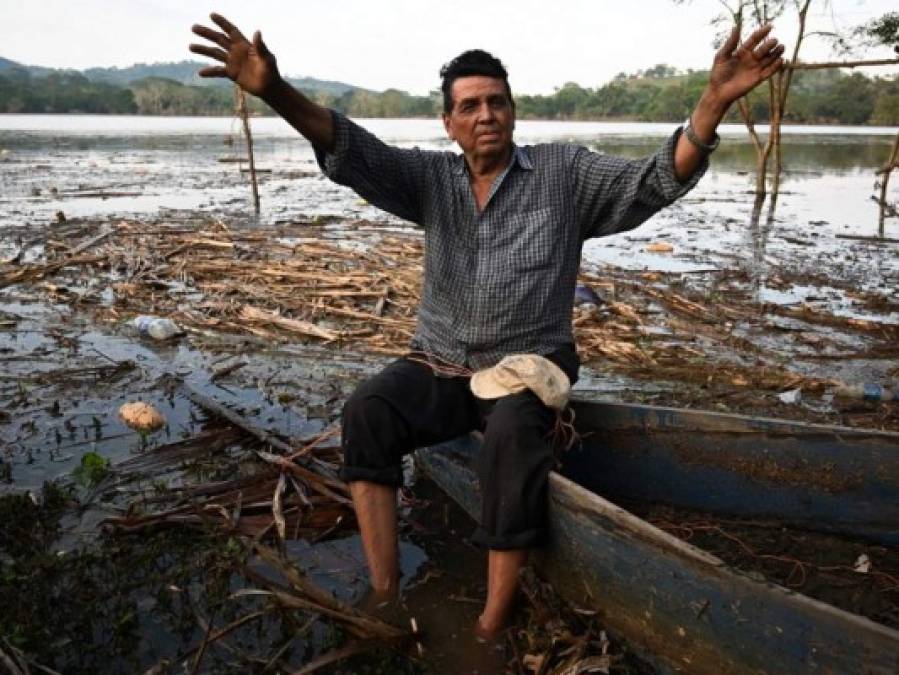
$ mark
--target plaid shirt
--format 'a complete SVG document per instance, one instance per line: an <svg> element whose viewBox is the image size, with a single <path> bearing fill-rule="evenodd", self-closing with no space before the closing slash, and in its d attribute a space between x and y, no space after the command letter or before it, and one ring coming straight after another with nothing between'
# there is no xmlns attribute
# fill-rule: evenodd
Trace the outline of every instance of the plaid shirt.
<svg viewBox="0 0 899 675"><path fill-rule="evenodd" d="M334 112L335 145L332 153L315 151L320 166L329 178L352 189L375 206L423 227L425 240L424 280L413 348L475 370L491 366L507 355L515 353L548 354L573 341L571 318L583 240L632 229L690 190L707 169L707 160L686 183L680 183L674 173L674 150L680 129L653 155L640 161L604 155L574 145L554 144L514 147L511 163L493 184L482 212L478 213L464 157L455 153L391 147L339 113Z"/></svg>

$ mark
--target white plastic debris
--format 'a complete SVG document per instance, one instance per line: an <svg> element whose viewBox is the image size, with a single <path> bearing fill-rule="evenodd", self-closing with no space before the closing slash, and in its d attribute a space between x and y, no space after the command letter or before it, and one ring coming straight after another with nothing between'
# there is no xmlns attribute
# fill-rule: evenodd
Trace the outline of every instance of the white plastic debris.
<svg viewBox="0 0 899 675"><path fill-rule="evenodd" d="M870 558L865 554L861 554L857 559L854 565L854 570L859 573L866 573L870 572L872 565Z"/></svg>
<svg viewBox="0 0 899 675"><path fill-rule="evenodd" d="M796 389L784 392L778 395L778 399L782 402L786 404L798 404L801 400L801 389L798 388Z"/></svg>
<svg viewBox="0 0 899 675"><path fill-rule="evenodd" d="M169 319L147 315L141 315L134 318L132 324L142 336L148 336L156 340L167 340L180 334L183 332L176 323Z"/></svg>

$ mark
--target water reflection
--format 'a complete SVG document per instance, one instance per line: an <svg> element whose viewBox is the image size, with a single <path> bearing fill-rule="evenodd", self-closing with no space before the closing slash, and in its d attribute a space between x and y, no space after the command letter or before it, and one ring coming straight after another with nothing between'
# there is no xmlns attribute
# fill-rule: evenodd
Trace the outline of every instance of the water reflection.
<svg viewBox="0 0 899 675"><path fill-rule="evenodd" d="M756 302L762 304L762 296L767 276L767 266L765 258L768 240L774 221L778 196L774 194L767 197L763 195L756 195L749 218L749 226L747 230L750 237L750 249L752 253L752 262L750 266L750 277ZM761 220L762 212L766 202L768 206L763 223Z"/></svg>
<svg viewBox="0 0 899 675"><path fill-rule="evenodd" d="M172 209L204 211L241 222L252 209L244 164L226 161L242 155L238 121L227 118L138 118L83 116L0 116L0 227L52 221L59 210L69 217L169 217ZM819 129L785 129L784 144L785 173L782 186L780 217L797 225L826 221L832 229L860 235L874 235L878 215L876 203L872 201L874 173L887 159L896 130L863 128ZM321 178L310 146L279 119L253 119L257 166L267 172L259 176L262 210L258 222L263 225L325 216L395 222L348 191ZM703 203L686 214L726 222L734 218L745 223L753 199L755 152L740 126L723 129L724 142L713 156L709 173L683 203ZM676 124L536 122L525 121L516 128L516 139L523 144L547 141L582 143L606 153L640 158L656 150ZM442 150L452 149L437 120L361 120L363 124L386 139L402 145ZM895 202L899 181L892 182L889 200ZM123 191L141 195L124 197L113 194ZM888 220L885 229L888 237L893 223Z"/></svg>
<svg viewBox="0 0 899 675"><path fill-rule="evenodd" d="M782 182L792 182L824 175L828 173L839 174L866 171L872 171L881 167L889 153L891 139L877 136L844 138L835 136L816 137L810 136L785 137L783 151L785 171ZM712 159L714 170L754 175L756 155L751 143L735 139L724 139ZM599 139L589 144L596 151L633 157L643 156L658 148L658 140L639 138L630 140L616 139Z"/></svg>

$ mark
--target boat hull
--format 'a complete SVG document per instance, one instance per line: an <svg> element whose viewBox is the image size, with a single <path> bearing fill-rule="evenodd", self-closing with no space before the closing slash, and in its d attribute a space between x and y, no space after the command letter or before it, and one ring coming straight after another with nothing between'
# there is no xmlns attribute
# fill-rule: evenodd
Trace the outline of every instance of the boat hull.
<svg viewBox="0 0 899 675"><path fill-rule="evenodd" d="M538 566L557 591L575 606L593 610L612 633L624 638L663 672L686 672L702 675L780 673L870 673L895 675L899 670L899 631L734 570L716 557L662 531L566 477L554 472L549 479L549 545L535 556ZM479 512L480 494L473 466L480 440L474 435L419 451L416 463L475 518ZM598 428L599 421L613 413L634 420L653 418L656 432L661 418L676 419L670 410L635 405L630 411L597 408L595 404L578 404L581 429ZM832 428L784 423L772 433L788 438L806 434L832 436ZM739 435L750 419L726 415L712 420L723 433ZM673 425L684 431L685 419L697 434L710 421L683 413ZM585 452L611 452L607 443L588 443ZM893 466L890 451L868 440L868 446L886 455L886 467ZM889 523L884 521L872 532L875 539L889 532ZM657 433L653 452L673 452L662 447ZM779 421L769 420L765 427L768 436ZM633 460L633 446L618 449ZM652 460L653 454L645 448L636 453ZM894 477L881 470L882 477L887 484ZM676 480L691 481L690 470ZM755 470L755 482L767 483ZM627 493L626 485L618 484L619 493ZM807 491L807 486L796 484L793 488ZM880 436L889 446L891 436ZM819 446L807 446L812 455ZM740 510L733 503L728 513ZM684 498L694 506L697 499Z"/></svg>

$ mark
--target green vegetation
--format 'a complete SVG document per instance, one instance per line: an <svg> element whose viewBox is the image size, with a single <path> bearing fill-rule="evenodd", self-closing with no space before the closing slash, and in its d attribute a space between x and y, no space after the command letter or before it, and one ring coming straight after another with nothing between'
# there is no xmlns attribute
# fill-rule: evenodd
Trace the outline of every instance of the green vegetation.
<svg viewBox="0 0 899 675"><path fill-rule="evenodd" d="M91 451L84 454L81 459L79 465L73 472L73 476L76 482L85 487L90 487L98 484L108 474L109 460L95 452Z"/></svg>
<svg viewBox="0 0 899 675"><path fill-rule="evenodd" d="M53 73L39 77L33 77L27 71L15 69L6 71L0 77L0 112L17 113L67 113L71 112L133 114L139 112L130 89L110 84L92 81L82 75L73 73Z"/></svg>
<svg viewBox="0 0 899 675"><path fill-rule="evenodd" d="M620 74L611 82L597 89L584 88L575 83L567 83L550 96L519 96L517 100L518 116L524 119L575 119L580 120L613 119L645 121L680 121L686 118L699 98L707 81L707 73L699 70L679 75L669 66L659 65L652 69L632 75ZM785 123L864 124L899 125L899 78L870 78L858 73L845 74L836 70L796 72L785 119ZM767 91L760 87L749 98L755 121L768 121ZM739 116L734 107L726 121L739 122Z"/></svg>
<svg viewBox="0 0 899 675"><path fill-rule="evenodd" d="M124 84L111 82L107 73L102 81L69 71L37 75L23 67L0 70L0 112L19 113L71 112L161 115L233 115L234 104L232 87L224 85L199 85L159 76L144 77ZM619 73L612 81L598 88L586 88L569 81L550 95L520 95L515 99L520 119L676 121L686 119L706 84L706 71L679 72L671 66L661 64L634 74ZM899 125L899 77L868 77L859 73L848 74L835 70L797 71L785 119L786 123L867 124ZM356 117L432 117L442 110L438 91L428 96L414 96L395 89L377 92L305 78L294 82L316 101ZM768 116L766 92L758 90L749 98L756 121L765 122ZM264 103L251 97L248 104L252 113L260 115L273 114ZM134 67L118 72L153 73L152 67ZM735 109L731 111L729 121L738 121Z"/></svg>

